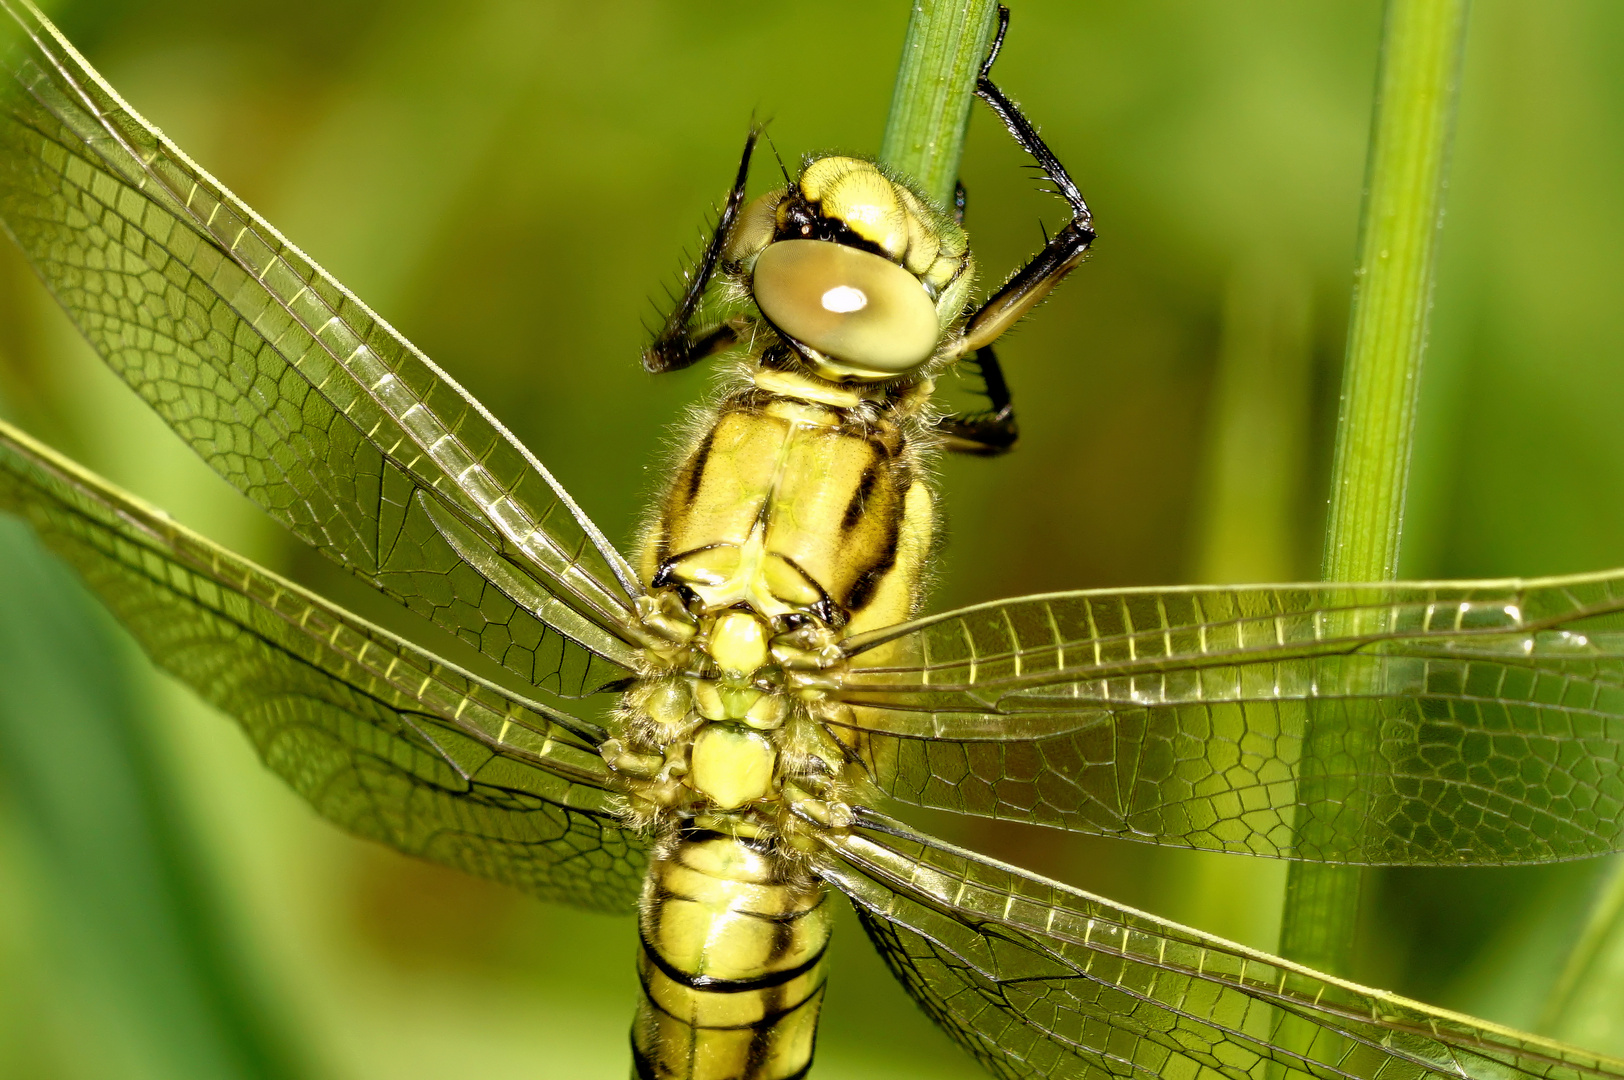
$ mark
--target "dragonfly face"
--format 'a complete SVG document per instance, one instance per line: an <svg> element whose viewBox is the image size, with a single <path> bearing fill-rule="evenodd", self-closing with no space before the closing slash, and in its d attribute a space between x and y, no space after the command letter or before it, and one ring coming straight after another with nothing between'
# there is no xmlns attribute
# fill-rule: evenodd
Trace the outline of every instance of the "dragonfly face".
<svg viewBox="0 0 1624 1080"><path fill-rule="evenodd" d="M1526 861L1616 848L1617 575L1522 583L1160 590L1028 597L901 623L896 613L862 623L880 590L771 564L792 541L684 537L730 527L716 500L678 496L715 478L715 450L688 454L636 566L613 549L558 483L445 376L118 102L28 7L5 9L31 36L11 70L0 138L0 212L44 277L121 374L228 476L342 565L507 667L507 680L485 681L264 572L154 513L17 432L4 435L0 497L78 565L156 658L238 717L267 760L330 818L393 846L585 907L640 910L647 998L638 1043L645 1073L672 1072L684 1046L732 1076L794 1074L810 1041L826 905L845 894L898 976L946 1029L1001 1076L1105 1076L1120 1072L1322 1075L1459 1075L1614 1075L1616 1065L1315 975L921 836L864 806L870 785L910 803L1211 849L1381 862ZM759 363L770 401L740 413L741 438L760 437L760 414L793 407L781 430L836 428L816 416L873 405L865 386L909 404L894 367L924 346L885 356L769 299L757 305L767 328L811 370ZM1357 723L1367 708L1384 724L1380 755L1334 766L1360 782L1364 800L1322 805L1298 798L1297 755L1305 720ZM1066 261L1060 257L937 342L978 351ZM817 255L811 292L828 316L898 277ZM650 355L692 359L723 339L693 319L697 300ZM577 719L564 696L633 688L614 732ZM1349 809L1359 818L1313 851L1296 842L1300 821ZM1014 433L995 419L940 429L944 441ZM840 523L865 470L834 469ZM690 929L725 922L742 931L711 953ZM907 267L907 248L844 246ZM718 230L718 264L734 235ZM1297 1039L1299 1016L1320 1033Z"/></svg>

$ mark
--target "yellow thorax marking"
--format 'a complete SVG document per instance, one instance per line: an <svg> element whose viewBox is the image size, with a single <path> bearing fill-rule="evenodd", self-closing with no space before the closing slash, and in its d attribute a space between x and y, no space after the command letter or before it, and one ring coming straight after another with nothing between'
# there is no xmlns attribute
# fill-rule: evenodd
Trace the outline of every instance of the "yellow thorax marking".
<svg viewBox="0 0 1624 1080"><path fill-rule="evenodd" d="M767 628L760 619L749 613L741 611L727 611L717 618L710 635L709 654L725 672L737 675L748 675L768 661Z"/></svg>
<svg viewBox="0 0 1624 1080"><path fill-rule="evenodd" d="M835 408L856 408L868 400L874 400L879 394L874 387L861 384L835 384L819 379L813 379L798 373L759 367L749 373L755 386L763 391L776 396L804 401Z"/></svg>
<svg viewBox="0 0 1624 1080"><path fill-rule="evenodd" d="M770 555L767 549L765 524L756 523L744 544L733 550L717 549L715 554L728 556L727 561L733 563L726 577L714 583L690 582L690 586L711 609L723 608L742 602L769 616L785 613L793 609L771 595L766 586L766 568Z"/></svg>
<svg viewBox="0 0 1624 1080"><path fill-rule="evenodd" d="M762 799L772 791L778 753L770 740L758 732L727 723L711 723L701 731L692 745L688 783L722 810L738 809Z"/></svg>

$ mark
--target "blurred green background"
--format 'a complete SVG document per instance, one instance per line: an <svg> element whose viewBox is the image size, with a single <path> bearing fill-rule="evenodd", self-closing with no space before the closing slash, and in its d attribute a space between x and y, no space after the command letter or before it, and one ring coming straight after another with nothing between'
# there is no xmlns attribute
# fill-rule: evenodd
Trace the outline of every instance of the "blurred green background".
<svg viewBox="0 0 1624 1080"><path fill-rule="evenodd" d="M651 379L636 364L644 328L727 183L751 115L770 117L780 152L876 150L907 13L906 3L540 3L521 0L61 0L51 14L131 103L453 373L541 456L612 536L628 542L669 447L670 423L709 386L706 370ZM558 908L351 840L320 821L260 767L232 726L149 669L68 576L7 521L0 539L0 1077L214 1078L623 1077L634 989L632 923ZM1019 404L1024 440L1008 459L943 462L949 534L935 604L1075 587L1314 576L1380 22L1378 0L1312 6L1285 0L1018 1L999 79L1040 125L1095 207L1102 236L1092 261L1001 350ZM1408 577L1576 572L1624 564L1624 14L1614 0L1478 0L1473 15L1405 548ZM1602 861L1536 868L1369 873L1356 977L1432 1002L1624 1054L1624 932L1596 914L1624 904L1614 866ZM203 468L89 355L10 246L0 246L0 400L29 429L225 543L356 605L360 589L288 539ZM1278 931L1281 864L1075 838L1029 828L931 820L959 841L1131 904L1267 949ZM848 918L839 929L817 1074L853 1078L980 1076L916 1011ZM989 277L1017 264L1061 218L987 114L975 115L964 172L972 234ZM1562 976L1581 939L1592 962Z"/></svg>

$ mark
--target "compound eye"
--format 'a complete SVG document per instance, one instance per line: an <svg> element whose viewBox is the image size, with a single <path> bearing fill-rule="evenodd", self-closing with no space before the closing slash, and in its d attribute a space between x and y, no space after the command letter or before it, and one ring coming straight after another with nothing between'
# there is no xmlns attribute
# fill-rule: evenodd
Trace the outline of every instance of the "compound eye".
<svg viewBox="0 0 1624 1080"><path fill-rule="evenodd" d="M917 277L881 256L829 241L785 240L771 243L757 259L753 280L755 297L764 315L784 333L851 369L846 375L884 379L922 364L934 353L941 332L935 306Z"/></svg>

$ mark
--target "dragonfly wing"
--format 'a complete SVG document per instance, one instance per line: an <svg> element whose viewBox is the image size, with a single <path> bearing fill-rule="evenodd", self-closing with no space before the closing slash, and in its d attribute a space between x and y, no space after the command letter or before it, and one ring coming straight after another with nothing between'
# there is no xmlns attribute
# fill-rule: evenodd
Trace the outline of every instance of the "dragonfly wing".
<svg viewBox="0 0 1624 1080"><path fill-rule="evenodd" d="M981 605L852 638L842 697L853 707L849 737L883 788L904 802L1190 847L1356 863L1417 864L1516 863L1596 855L1624 845L1624 573L1524 581L1155 589L1054 594ZM1321 736L1305 754L1310 729Z"/></svg>
<svg viewBox="0 0 1624 1080"><path fill-rule="evenodd" d="M868 932L899 979L931 1017L996 1075L1011 1080L1118 1077L1253 1080L1413 1080L1481 1078L1559 1080L1624 1076L1622 1063L1350 984L946 845L875 817L849 835L828 834L822 875L850 896Z"/></svg>
<svg viewBox="0 0 1624 1080"><path fill-rule="evenodd" d="M639 632L629 602L638 587L629 567L547 470L454 381L133 111L26 0L0 0L0 29L22 31L0 90L0 218L73 320L105 360L217 471L310 544L537 685L568 695L586 694L624 677L634 665Z"/></svg>
<svg viewBox="0 0 1624 1080"><path fill-rule="evenodd" d="M646 862L642 839L624 827L597 746L605 733L557 710L517 698L458 669L192 533L10 427L0 423L0 508L28 519L47 544L70 562L158 663L239 721L265 762L325 816L349 830L406 852L523 888L536 895L601 910L633 910Z"/></svg>

